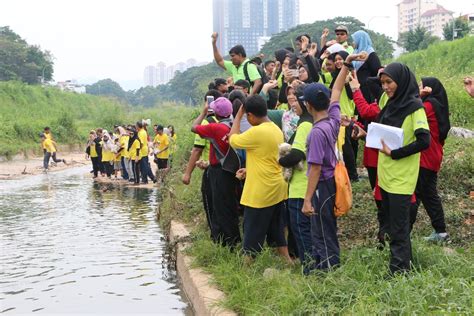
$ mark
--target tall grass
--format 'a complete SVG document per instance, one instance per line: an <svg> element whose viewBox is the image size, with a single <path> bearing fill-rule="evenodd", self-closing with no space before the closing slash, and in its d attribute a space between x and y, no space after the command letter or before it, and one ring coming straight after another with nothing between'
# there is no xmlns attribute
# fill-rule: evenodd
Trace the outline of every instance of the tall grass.
<svg viewBox="0 0 474 316"><path fill-rule="evenodd" d="M474 37L468 37L451 42L442 41L429 46L427 49L418 51L400 56L397 61L407 64L416 75L419 80L422 77L432 76L439 78L444 85L447 91L450 104L450 118L453 126L463 126L472 129L474 128L474 99L468 96L463 89L463 78L466 76L474 77Z"/></svg>
<svg viewBox="0 0 474 316"><path fill-rule="evenodd" d="M141 118L151 118L154 124L166 112L174 112L178 116L180 111L176 111L174 104L168 104L160 105L156 108L146 109L139 107L132 107L110 98L66 92L50 87L31 86L18 82L0 82L0 156L11 156L23 150L39 149L39 134L46 125L51 127L55 138L59 144L80 144L85 142L89 131L98 127L105 128L111 130L115 124L132 123Z"/></svg>

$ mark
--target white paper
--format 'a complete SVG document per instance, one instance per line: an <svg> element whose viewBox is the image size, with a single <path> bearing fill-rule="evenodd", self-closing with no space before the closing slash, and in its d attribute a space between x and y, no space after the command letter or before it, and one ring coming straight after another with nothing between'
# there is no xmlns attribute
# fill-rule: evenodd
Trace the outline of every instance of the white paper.
<svg viewBox="0 0 474 316"><path fill-rule="evenodd" d="M382 149L381 139L383 139L386 145L392 150L400 148L403 144L403 140L404 136L403 129L387 125L376 123L370 123L368 126L368 132L366 138L366 146L370 148Z"/></svg>

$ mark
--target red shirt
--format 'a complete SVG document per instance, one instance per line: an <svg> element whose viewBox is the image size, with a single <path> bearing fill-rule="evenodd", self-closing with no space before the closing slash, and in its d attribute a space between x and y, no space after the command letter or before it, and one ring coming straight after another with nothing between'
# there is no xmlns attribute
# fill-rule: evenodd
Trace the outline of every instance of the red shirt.
<svg viewBox="0 0 474 316"><path fill-rule="evenodd" d="M362 94L361 90L356 90L353 94L353 99L360 117L368 122L375 121L375 120L380 112L380 109L377 103L368 104L368 103ZM378 149L364 147L363 163L365 167L373 167L377 168L378 156Z"/></svg>
<svg viewBox="0 0 474 316"><path fill-rule="evenodd" d="M227 153L229 146L228 139L228 135L230 131L230 127L224 124L220 123L212 123L205 125L200 125L195 128L196 132L200 137L210 139L214 139L217 144L220 150L224 155ZM220 163L216 157L214 147L211 143L210 149L210 153L209 157L210 161L210 164L214 166Z"/></svg>
<svg viewBox="0 0 474 316"><path fill-rule="evenodd" d="M429 147L421 152L420 167L433 171L438 172L440 168L443 156L443 144L440 143L439 138L439 131L437 119L433 107L431 103L427 101L424 104L426 114L429 126L431 138L430 145Z"/></svg>

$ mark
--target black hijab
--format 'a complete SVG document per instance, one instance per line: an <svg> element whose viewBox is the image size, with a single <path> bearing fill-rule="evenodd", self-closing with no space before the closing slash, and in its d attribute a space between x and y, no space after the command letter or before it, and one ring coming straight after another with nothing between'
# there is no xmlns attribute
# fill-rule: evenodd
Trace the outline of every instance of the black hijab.
<svg viewBox="0 0 474 316"><path fill-rule="evenodd" d="M419 88L414 75L406 65L396 62L395 62L388 65L380 74L380 75L384 74L390 77L397 84L397 88L393 97L390 98L385 106L380 113L378 118L378 122L395 127L401 127L406 117L421 108L424 108L422 102L419 96Z"/></svg>
<svg viewBox="0 0 474 316"><path fill-rule="evenodd" d="M423 103L427 101L432 104L436 117L438 123L439 133L439 140L442 144L447 137L450 128L449 113L449 107L447 94L445 89L441 82L437 78L431 77L426 77L421 79L423 87L430 87L433 91L427 96L422 98Z"/></svg>
<svg viewBox="0 0 474 316"><path fill-rule="evenodd" d="M133 138L131 135L129 138L128 147L128 149L129 151L134 141L138 139L140 141L138 138L138 131L134 130L133 132L134 134Z"/></svg>
<svg viewBox="0 0 474 316"><path fill-rule="evenodd" d="M335 61L336 54L337 55L341 56L343 60L347 60L345 59L350 55L344 50L331 54L332 55L332 59L330 60ZM332 77L332 81L329 87L329 89L333 90L332 89L334 84L339 74L341 69L337 69L337 66L335 71L331 73ZM346 93L349 99L352 100L353 100L353 96L352 91L349 84L347 83L346 82L345 87Z"/></svg>

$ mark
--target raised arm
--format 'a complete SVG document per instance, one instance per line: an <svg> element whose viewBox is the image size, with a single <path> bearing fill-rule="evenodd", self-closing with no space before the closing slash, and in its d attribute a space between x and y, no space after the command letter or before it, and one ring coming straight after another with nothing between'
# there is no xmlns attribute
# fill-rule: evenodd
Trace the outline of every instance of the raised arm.
<svg viewBox="0 0 474 316"><path fill-rule="evenodd" d="M218 33L216 32L214 32L211 37L212 37L212 42L214 58L216 62L219 66L225 70L224 60L219 51L217 47L217 43Z"/></svg>

